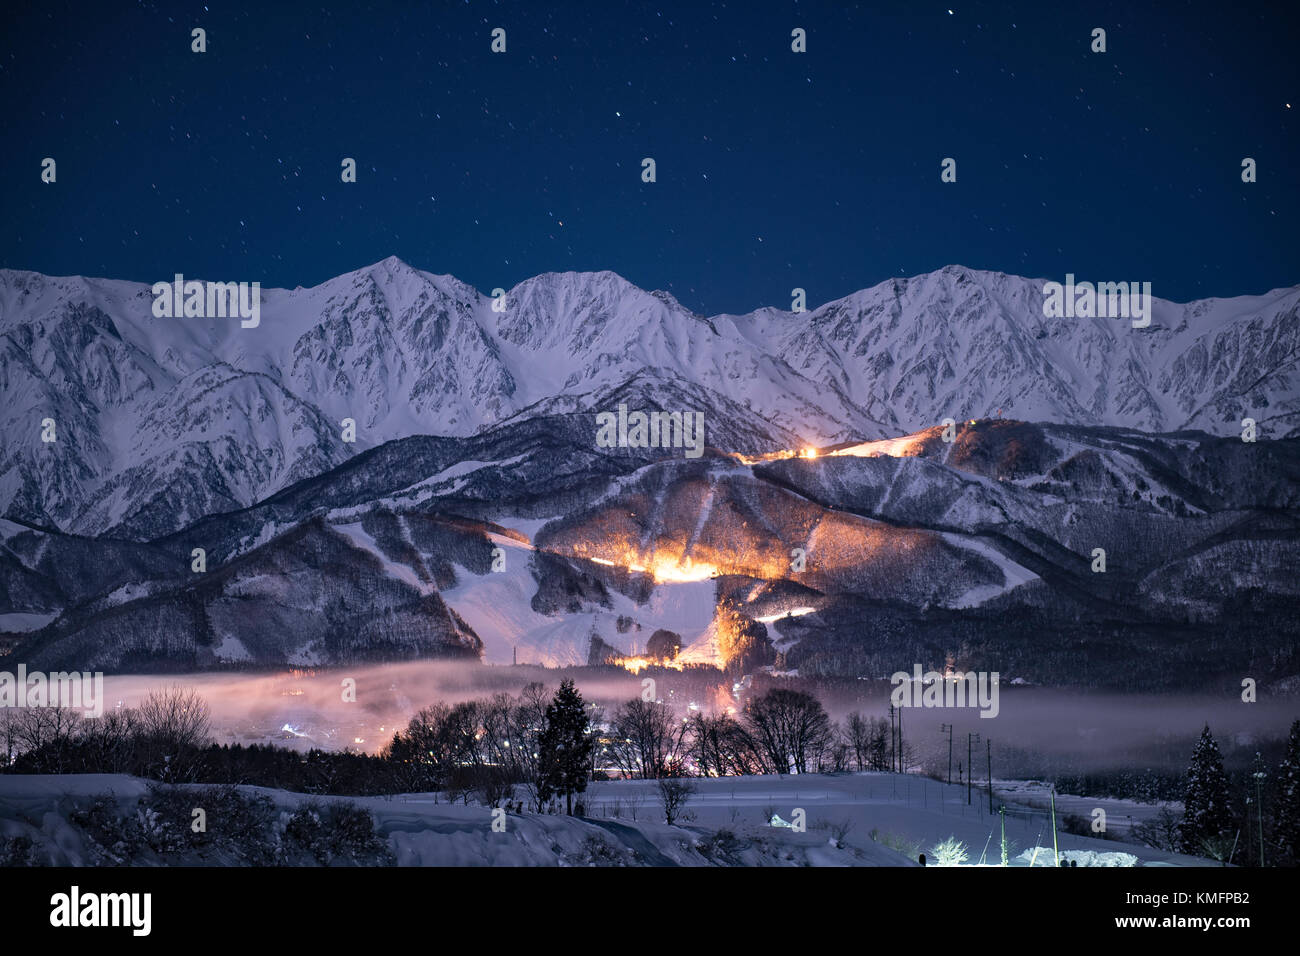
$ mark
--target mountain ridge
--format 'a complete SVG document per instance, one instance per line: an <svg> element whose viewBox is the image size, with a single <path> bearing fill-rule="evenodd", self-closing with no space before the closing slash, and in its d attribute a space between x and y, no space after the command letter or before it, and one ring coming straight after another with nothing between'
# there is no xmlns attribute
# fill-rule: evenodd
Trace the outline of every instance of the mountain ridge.
<svg viewBox="0 0 1300 956"><path fill-rule="evenodd" d="M147 539L178 529L208 513L244 507L389 440L420 434L464 437L527 415L591 411L626 391L652 406L659 395L706 411L709 434L745 453L892 437L953 420L993 416L1159 432L1198 429L1217 435L1239 433L1241 418L1254 417L1267 438L1300 434L1300 286L1259 295L1176 303L1154 299L1151 327L1132 330L1127 320L1043 318L1042 281L952 265L908 279L890 279L799 314L768 307L740 315L699 316L665 292L645 291L613 272L551 272L523 280L505 293L504 308L453 276L423 272L393 256L309 288L263 289L260 327L243 330L236 319L153 318L148 284L0 269L0 382L7 446L0 460L0 513L73 532ZM40 422L56 421L56 443L39 442ZM342 441L342 422L356 421L356 444Z"/></svg>
<svg viewBox="0 0 1300 956"><path fill-rule="evenodd" d="M1292 573L1300 542L1300 440L1251 443L1193 432L1153 436L1130 430L989 420L962 424L950 443L939 426L899 439L842 446L810 459L779 453L753 459L712 450L695 460L653 449L599 449L589 442L586 414L527 418L468 438L413 436L372 449L244 510L212 514L181 530L146 543L79 537L0 518L0 656L45 668L143 672L320 666L432 657L563 666L636 659L660 629L680 638L681 662L724 666L740 675L779 662L809 675L884 678L908 661L939 667L946 659L1038 683L1070 680L1082 662L1118 664L1139 650L1151 668L1099 667L1090 680L1114 687L1234 686L1244 672L1271 686L1294 678L1300 593ZM192 564L195 547L205 550L205 567Z"/></svg>

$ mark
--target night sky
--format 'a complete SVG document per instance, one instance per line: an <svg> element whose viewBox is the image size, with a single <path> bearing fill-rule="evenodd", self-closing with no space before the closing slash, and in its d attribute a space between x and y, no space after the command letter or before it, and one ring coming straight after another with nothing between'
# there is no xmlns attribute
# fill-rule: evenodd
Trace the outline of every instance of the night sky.
<svg viewBox="0 0 1300 956"><path fill-rule="evenodd" d="M395 254L422 270L453 274L487 293L543 271L612 269L645 289L666 289L700 313L743 312L766 304L789 308L792 287L805 287L810 307L884 280L957 264L1051 279L1151 281L1153 295L1174 300L1253 293L1299 283L1300 16L1295 3L875 4L742 0L726 3L429 2L400 4L99 3L7 5L0 43L0 267L147 281L186 277L304 287ZM342 157L357 158L358 182L340 182ZM208 52L191 53L191 28L207 29ZM1257 159L1258 183L1241 182L1241 159ZM1107 53L1090 52L1092 28L1107 29ZM957 159L957 183L940 182L942 158ZM490 52L492 28L507 30L507 53ZM57 160L57 183L40 182L44 156ZM641 159L656 159L658 182L641 182ZM793 28L806 29L808 53L791 52Z"/></svg>

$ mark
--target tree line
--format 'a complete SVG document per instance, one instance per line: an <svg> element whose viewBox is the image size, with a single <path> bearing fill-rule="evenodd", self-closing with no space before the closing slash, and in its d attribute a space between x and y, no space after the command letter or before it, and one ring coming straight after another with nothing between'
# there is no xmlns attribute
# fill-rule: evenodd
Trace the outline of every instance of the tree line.
<svg viewBox="0 0 1300 956"><path fill-rule="evenodd" d="M176 687L150 694L139 707L111 710L93 721L65 708L0 709L0 769L14 773L124 773L170 783L248 784L324 794L357 795L433 791L466 801L473 795L495 807L512 796L519 785L536 812L561 799L568 811L589 780L614 775L647 779L888 769L893 764L893 737L884 718L850 714L842 725L832 722L816 696L800 691L776 687L752 698L740 715L693 713L680 717L665 703L635 698L606 711L584 700L572 681L567 679L553 695L539 682L528 683L518 695L503 693L453 704L441 702L419 710L378 754L312 749L305 753L273 745L216 744L210 741L211 719L206 703L196 692Z"/></svg>
<svg viewBox="0 0 1300 956"><path fill-rule="evenodd" d="M1232 775L1225 771L1222 754L1209 726L1205 726L1192 754L1185 780L1181 816L1166 807L1156 818L1134 829L1134 836L1147 845L1241 865L1300 865L1300 719L1292 723L1283 757L1276 766L1269 766L1258 752L1251 767Z"/></svg>
<svg viewBox="0 0 1300 956"><path fill-rule="evenodd" d="M418 711L378 754L312 749L305 753L272 745L218 745L210 741L211 720L206 703L195 691L177 688L151 693L138 708L116 709L90 721L74 711L55 708L0 709L0 771L12 773L123 773L169 783L244 784L315 794L363 796L421 792L517 810L579 812L589 782L614 776L658 780L667 819L672 822L692 792L688 777L888 770L896 766L895 739L888 719L851 712L842 723L833 722L815 696L779 686L749 699L741 714L690 712L683 717L661 702L634 698L605 711L584 699L572 680L564 680L553 694L534 681L516 695L503 693L453 704L439 703ZM1196 745L1184 783L1182 816L1167 808L1153 820L1134 829L1134 837L1150 846L1237 863L1300 864L1300 719L1292 725L1283 758L1271 767L1258 755L1251 769L1230 776L1208 725Z"/></svg>

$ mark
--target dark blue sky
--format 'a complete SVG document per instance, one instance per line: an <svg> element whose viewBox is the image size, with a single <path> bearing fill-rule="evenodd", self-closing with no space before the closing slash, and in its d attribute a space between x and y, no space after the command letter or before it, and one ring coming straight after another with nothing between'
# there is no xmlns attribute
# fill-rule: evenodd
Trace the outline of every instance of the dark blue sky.
<svg viewBox="0 0 1300 956"><path fill-rule="evenodd" d="M1256 292L1300 282L1296 175L1300 91L1295 3L962 3L730 2L726 3L431 2L395 4L43 3L6 15L1 43L0 266L153 281L181 272L191 277L307 286L394 254L422 269L455 275L486 292L543 271L612 269L646 289L665 288L699 312L746 311L767 303L789 308L791 287L807 288L809 307L882 280L957 264L1049 278L1152 281L1154 295L1175 300ZM208 53L190 53L191 27L207 28ZM359 182L339 182L342 157L358 159ZM957 159L957 184L940 182L940 159ZM39 181L44 156L58 160L56 185ZM1090 53L1090 31L1106 28L1108 53ZM792 28L808 30L808 53L790 52ZM507 53L490 53L490 30L507 29ZM1240 161L1257 159L1259 182L1242 184ZM657 159L658 182L641 183L642 157Z"/></svg>

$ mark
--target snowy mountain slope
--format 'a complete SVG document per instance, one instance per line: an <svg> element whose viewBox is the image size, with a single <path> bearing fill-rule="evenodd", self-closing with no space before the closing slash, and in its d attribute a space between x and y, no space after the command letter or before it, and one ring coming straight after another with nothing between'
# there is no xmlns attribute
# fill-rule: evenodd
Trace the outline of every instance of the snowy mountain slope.
<svg viewBox="0 0 1300 956"><path fill-rule="evenodd" d="M39 645L21 651L34 669L61 660L84 660L88 669L131 673L142 670L191 671L228 666L317 666L441 657L477 659L483 645L433 588L421 586L410 573L394 575L394 565L359 545L349 526L332 526L313 518L245 556L201 574L169 575L131 593L112 592L76 606L44 630Z"/></svg>
<svg viewBox="0 0 1300 956"><path fill-rule="evenodd" d="M0 270L0 514L70 531L149 540L211 513L238 510L385 442L414 435L468 436L505 421L611 408L620 401L666 410L703 410L710 446L747 452L886 437L996 412L1020 419L1165 431L1190 427L1233 435L1250 415L1269 439L1300 432L1300 288L1180 305L1156 299L1151 327L1133 330L1125 319L1043 319L1041 281L952 267L906 280L893 280L798 315L766 308L747 315L696 316L665 293L646 293L610 272L544 274L508 290L504 308L452 277L425 273L392 258L309 289L262 290L260 325L245 330L236 319L154 318L148 284ZM57 441L41 442L42 421L56 422ZM356 442L343 442L343 420L356 422Z"/></svg>
<svg viewBox="0 0 1300 956"><path fill-rule="evenodd" d="M1202 300L1182 305L1153 298L1153 317L1148 328L1133 328L1125 318L1051 319L1043 317L1042 281L950 266L933 274L888 282L821 307L809 314L807 328L786 330L780 344L791 365L812 379L838 383L851 400L870 414L906 433L925 427L942 418L989 417L1001 408L1007 416L1030 421L1119 425L1155 432L1195 428L1221 434L1239 432L1243 416L1271 422L1272 437L1295 433L1297 426L1300 349L1299 290L1275 290L1264 295Z"/></svg>
<svg viewBox="0 0 1300 956"><path fill-rule="evenodd" d="M808 673L880 677L918 661L937 666L950 659L1049 683L1090 660L1094 685L1187 681L1200 687L1250 665L1261 680L1283 679L1298 667L1300 594L1286 570L1300 560L1300 441L1248 443L1196 433L1150 436L1127 430L988 421L962 426L951 444L934 428L897 441L849 445L814 458L747 459L711 451L697 460L632 449L593 449L585 437L585 414L514 421L466 438L415 437L373 448L246 509L216 514L149 544L80 538L8 522L0 526L0 621L44 614L3 639L32 666L156 670L456 657L557 666L641 658L655 633L664 630L682 647L679 663L719 664L742 674L780 662ZM1115 665L1136 647L1163 666L1144 671ZM194 547L207 551L207 572L190 570ZM1105 574L1092 570L1093 549L1108 553Z"/></svg>

